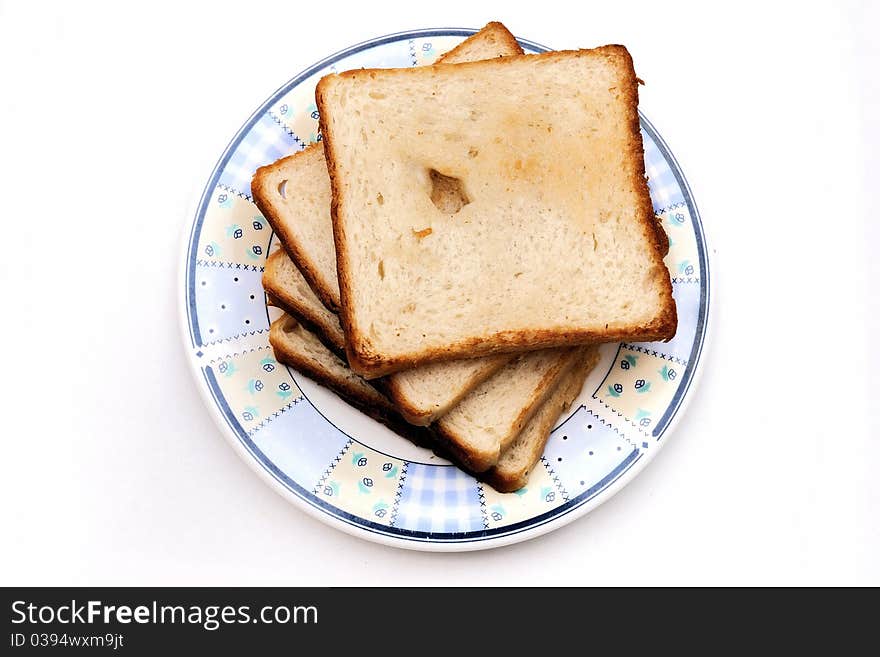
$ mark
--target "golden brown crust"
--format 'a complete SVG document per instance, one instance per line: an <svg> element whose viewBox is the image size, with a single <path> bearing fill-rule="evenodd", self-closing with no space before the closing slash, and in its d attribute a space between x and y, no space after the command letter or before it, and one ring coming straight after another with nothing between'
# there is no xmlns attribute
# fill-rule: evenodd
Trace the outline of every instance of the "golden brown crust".
<svg viewBox="0 0 880 657"><path fill-rule="evenodd" d="M379 379L374 379L370 381L381 381L381 389L390 399L404 419L412 424L420 426L426 426L434 422L452 408L477 386L485 381L512 360L515 356L511 354L509 358L494 360L486 363L473 375L470 385L462 387L459 394L449 400L443 407L427 410L413 405L410 400L400 386L399 382L395 376Z"/></svg>
<svg viewBox="0 0 880 657"><path fill-rule="evenodd" d="M468 46L472 38L479 36L493 38L504 43L508 49L514 50L522 55L523 51L513 34L502 23L495 21L491 21L480 30L437 59L437 62L441 63L450 58L458 57L460 52Z"/></svg>
<svg viewBox="0 0 880 657"><path fill-rule="evenodd" d="M334 244L336 251L337 274L340 291L340 306L338 312L346 339L346 354L349 365L355 373L367 372L371 368L363 366L359 359L360 346L353 346L352 341L360 339L361 334L351 317L349 298L351 294L347 263L347 251L344 247L345 239L344 227L338 219L340 200L337 166L333 145L332 130L325 120L326 108L324 93L325 87L333 83L334 75L323 76L317 85L315 94L323 145L331 186L331 218L333 226ZM389 372L371 374L370 378L375 378Z"/></svg>
<svg viewBox="0 0 880 657"><path fill-rule="evenodd" d="M398 382L392 376L381 379L383 392L387 395L398 410L403 418L412 424L420 426L427 426L433 422L437 413L430 412L412 405L410 401L403 393Z"/></svg>
<svg viewBox="0 0 880 657"><path fill-rule="evenodd" d="M351 288L344 222L339 220L342 204L333 132L327 120L325 93L336 80L347 77L356 78L370 75L383 69L359 69L326 76L319 81L316 91L323 141L332 190L331 213L337 258L337 271L341 295L339 314L347 340L346 356L352 370L365 378L370 379L433 362L484 356L491 354L626 340L635 341L669 340L674 336L677 326L677 316L669 275L658 276L664 308L646 325L635 327L571 330L532 329L502 332L463 340L440 349L432 349L390 357L372 352L367 338L356 323L351 306ZM646 241L652 246L653 264L659 272L667 272L663 257L668 249L668 242L658 228L651 202L644 169L644 153L638 114L638 85L629 51L622 45L608 45L589 50L554 51L535 55L511 56L492 61L493 65L505 65L524 57L554 59L600 55L618 62L629 80L623 90L629 113L629 154L639 165L633 182L639 196L638 218L643 227ZM432 66L481 67L488 63L484 61L449 64L438 63Z"/></svg>
<svg viewBox="0 0 880 657"><path fill-rule="evenodd" d="M272 298L275 305L296 318L309 330L317 336L323 344L344 359L345 346L343 341L336 340L335 335L325 329L322 319L307 306L301 303L299 298L290 294L288 289L276 279L278 262L286 255L283 251L279 250L271 254L267 260L262 278L262 284L264 289Z"/></svg>
<svg viewBox="0 0 880 657"><path fill-rule="evenodd" d="M284 336L284 328L290 323L296 323L295 318L283 316L271 323L269 335L269 342L272 347L277 361L290 365L323 385L344 396L354 403L365 405L375 405L375 400L368 397L345 380L332 377L324 369L317 367L312 360L304 356L290 346ZM386 401L386 410L392 410L391 403Z"/></svg>
<svg viewBox="0 0 880 657"><path fill-rule="evenodd" d="M645 237L653 246L654 266L664 273L658 277L664 302L663 309L645 329L654 336L650 337L628 337L623 339L642 341L662 340L667 341L673 337L677 329L677 311L672 294L671 280L663 260L669 249L668 237L656 217L653 209L644 166L644 149L638 110L638 92L639 80L636 76L630 54L624 46L609 46L623 62L625 72L630 79L630 84L623 89L628 101L630 136L630 158L639 165L632 181L639 193L639 219L642 224Z"/></svg>
<svg viewBox="0 0 880 657"><path fill-rule="evenodd" d="M458 458L464 461L473 472L483 472L496 464L503 450L509 446L523 428L528 423L544 402L555 389L558 383L575 365L579 358L560 355L555 364L545 373L528 403L522 407L513 424L513 432L501 438L496 449L488 453L476 453L468 450L466 439L445 425L441 420L432 427L436 436L442 440L443 444L450 448Z"/></svg>
<svg viewBox="0 0 880 657"><path fill-rule="evenodd" d="M434 438L442 453L446 454L448 458L465 470L473 475L478 476L493 466L498 461L499 453L476 455L465 451L456 442L437 430L436 426L432 426L430 429Z"/></svg>
<svg viewBox="0 0 880 657"><path fill-rule="evenodd" d="M661 219L655 216L654 225L657 239L660 246L660 253L663 258L668 254L669 248L669 240L664 228L663 228Z"/></svg>
<svg viewBox="0 0 880 657"><path fill-rule="evenodd" d="M434 349L416 353L410 353L386 360L374 359L370 357L362 358L347 345L346 353L350 365L355 372L367 379L371 379L433 362L483 356L502 353L515 353L555 347L568 347L609 342L666 340L670 338L669 326L675 327L675 308L673 303L671 318L665 313L647 324L635 328L631 327L598 331L590 329L558 331L546 329L532 329L517 331L505 331L460 341L442 349Z"/></svg>
<svg viewBox="0 0 880 657"><path fill-rule="evenodd" d="M271 175L297 158L306 156L313 149L322 147L318 144L311 144L303 150L280 159L271 164L258 168L252 179L251 185L253 201L279 238L282 244L313 290L329 310L339 312L334 293L321 284L318 265L309 257L308 251L302 249L295 234L291 232L283 218L277 211L271 199L273 191L267 181Z"/></svg>

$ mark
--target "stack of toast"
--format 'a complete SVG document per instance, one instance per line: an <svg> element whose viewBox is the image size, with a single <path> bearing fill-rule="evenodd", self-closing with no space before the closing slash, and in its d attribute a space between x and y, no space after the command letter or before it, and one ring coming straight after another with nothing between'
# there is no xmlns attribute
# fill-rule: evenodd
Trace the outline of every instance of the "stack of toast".
<svg viewBox="0 0 880 657"><path fill-rule="evenodd" d="M285 313L271 325L270 341L277 357L408 438L430 445L504 493L523 487L560 415L575 400L597 359L601 342L663 340L675 335L676 315L669 276L663 261L669 243L654 217L646 183L637 109L637 82L629 54L622 45L526 56L505 26L492 22L431 65L409 69L359 70L325 76L315 89L323 141L256 171L252 184L253 198L284 246L268 257L263 280L268 299Z"/></svg>

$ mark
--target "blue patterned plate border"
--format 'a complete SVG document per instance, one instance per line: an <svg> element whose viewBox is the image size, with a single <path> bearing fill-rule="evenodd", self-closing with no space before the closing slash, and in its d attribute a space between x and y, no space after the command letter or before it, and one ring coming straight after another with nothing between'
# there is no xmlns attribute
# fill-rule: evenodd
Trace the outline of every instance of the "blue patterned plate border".
<svg viewBox="0 0 880 657"><path fill-rule="evenodd" d="M303 147L306 143L271 111L302 83L348 59L387 44L408 43L413 66L421 55L412 44L430 47L430 38L471 36L477 30L458 28L438 28L397 33L360 43L321 60L283 85L251 115L227 146L208 179L185 235L180 280L182 330L187 354L204 401L230 444L273 489L313 516L351 534L397 547L441 551L470 550L501 546L538 536L580 517L610 498L650 462L683 412L698 378L707 337L710 309L710 265L703 226L691 190L673 154L651 123L640 113L652 201L665 226L683 226L695 258L667 264L671 267L676 297L685 326L671 343L619 344L600 365L608 369L586 404L576 409L553 432L576 433L575 424L606 429L609 436L617 440L618 461L597 481L561 482L565 477L546 457L542 461L551 483L539 493L554 502L548 510L499 523L507 512L502 500L492 500L480 486L478 501L482 520L479 528L465 520L436 525L419 518L405 519L406 496L436 485L453 498L466 488L451 466L445 470L431 469L415 461L403 461L390 522L376 522L384 508L376 509L376 518L342 509L320 491L333 492L325 475L312 487L306 487L270 457L253 436L270 421L268 417L254 427L246 427L241 413L233 410L217 375L228 376L233 360L217 356L224 351L240 354L266 349L265 323L215 340L200 320L197 272L209 268L241 271L241 280L257 281L272 240L251 246L254 264L205 258L199 249L207 211L219 191L223 204L235 196L249 201L249 176L256 167ZM659 414L641 409L636 394L646 387L644 379L621 383L639 358L662 364L660 384L679 378ZM242 151L242 143L259 138L269 117L285 129L285 137ZM357 436L351 435L335 459L337 463L352 450L366 464L358 449ZM527 52L544 52L550 49L525 39L518 41ZM547 450L561 462L565 453L552 438ZM339 431L304 394L303 398L335 431ZM241 153L257 152L263 161L250 161ZM306 389L295 373L288 372L293 382ZM684 306L694 309L691 317L681 311ZM281 380L277 394L283 395L286 383ZM265 357L263 368L275 367ZM293 398L287 409L301 400ZM254 217L254 229L261 223Z"/></svg>

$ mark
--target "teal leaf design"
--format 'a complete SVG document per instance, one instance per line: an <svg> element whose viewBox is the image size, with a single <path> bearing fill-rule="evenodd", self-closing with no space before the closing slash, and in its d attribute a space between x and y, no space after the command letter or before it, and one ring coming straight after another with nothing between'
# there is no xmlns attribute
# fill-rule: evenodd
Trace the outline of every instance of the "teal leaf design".
<svg viewBox="0 0 880 657"><path fill-rule="evenodd" d="M613 386L609 385L608 388L608 395L616 398L620 397L620 393L616 390L615 390Z"/></svg>
<svg viewBox="0 0 880 657"><path fill-rule="evenodd" d="M388 478L393 478L397 476L398 470L398 466L395 465L392 469L385 472L385 477Z"/></svg>
<svg viewBox="0 0 880 657"><path fill-rule="evenodd" d="M544 501L549 503L554 501L556 497L556 493L554 489L550 487L542 487L540 493L540 498Z"/></svg>
<svg viewBox="0 0 880 657"><path fill-rule="evenodd" d="M678 266L678 270L680 274L687 274L689 268L691 264L689 260L683 260ZM690 271L693 272L692 268Z"/></svg>
<svg viewBox="0 0 880 657"><path fill-rule="evenodd" d="M665 382L669 380L669 370L668 366L664 365L662 369L658 371L658 372Z"/></svg>
<svg viewBox="0 0 880 657"><path fill-rule="evenodd" d="M637 362L638 358L638 357L631 354L628 354L624 356L624 358L630 365L631 366L635 366Z"/></svg>
<svg viewBox="0 0 880 657"><path fill-rule="evenodd" d="M226 232L226 236L229 237L233 237L236 231L240 229L240 226L236 224L231 224L233 225L226 226L225 230Z"/></svg>
<svg viewBox="0 0 880 657"><path fill-rule="evenodd" d="M366 459L364 453L358 452L353 455L351 460L352 464L361 466L366 465ZM360 461L363 459L363 462Z"/></svg>
<svg viewBox="0 0 880 657"><path fill-rule="evenodd" d="M520 496L524 495L528 492L528 488L524 486L524 487L521 488L513 492L518 496Z"/></svg>
<svg viewBox="0 0 880 657"><path fill-rule="evenodd" d="M213 241L207 245L205 250L206 254L210 257L218 257L221 255L222 251L221 247L217 243Z"/></svg>
<svg viewBox="0 0 880 657"><path fill-rule="evenodd" d="M358 489L360 493L365 494L371 494L372 490L371 489L373 483L371 478L365 477L358 481Z"/></svg>
<svg viewBox="0 0 880 657"><path fill-rule="evenodd" d="M276 393L282 400L286 399L292 395L292 390L288 389L286 390L277 390Z"/></svg>
<svg viewBox="0 0 880 657"><path fill-rule="evenodd" d="M260 417L260 414L257 407L255 406L248 406L246 407L245 408L245 412L248 413L254 418Z"/></svg>
<svg viewBox="0 0 880 657"><path fill-rule="evenodd" d="M499 504L495 504L490 507L490 511L496 512L503 516L504 514L505 516L506 511L503 506L504 505Z"/></svg>
<svg viewBox="0 0 880 657"><path fill-rule="evenodd" d="M644 418L648 418L651 414L650 412L640 408L637 411L635 418L635 421L638 421Z"/></svg>
<svg viewBox="0 0 880 657"><path fill-rule="evenodd" d="M375 513L375 511L384 510L389 508L389 505L385 502L381 500L379 501L373 505L372 509Z"/></svg>
<svg viewBox="0 0 880 657"><path fill-rule="evenodd" d="M227 378L232 376L237 370L235 365L231 360L226 362L226 368L224 374Z"/></svg>
<svg viewBox="0 0 880 657"><path fill-rule="evenodd" d="M636 392L639 394L643 394L647 393L650 389L651 387L651 383L650 381L646 381L642 387L636 388Z"/></svg>

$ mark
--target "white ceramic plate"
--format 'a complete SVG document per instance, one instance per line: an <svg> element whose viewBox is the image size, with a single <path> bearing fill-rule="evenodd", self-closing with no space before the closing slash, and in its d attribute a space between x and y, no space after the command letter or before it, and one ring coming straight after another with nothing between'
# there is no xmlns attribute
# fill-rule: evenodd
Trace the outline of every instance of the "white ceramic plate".
<svg viewBox="0 0 880 657"><path fill-rule="evenodd" d="M350 533L386 544L425 550L473 550L517 542L555 529L599 506L643 469L661 447L693 390L706 335L710 295L708 256L699 214L681 170L665 143L643 115L641 121L652 202L671 240L667 264L671 272L679 320L677 335L669 343L603 345L600 360L578 399L553 432L544 455L524 490L501 495L428 451L411 444L355 410L307 378L275 361L267 341L270 318L260 280L267 254L278 245L268 224L251 200L249 182L256 168L300 149L318 138L314 85L325 73L361 67L404 67L429 63L475 31L463 29L429 29L386 36L348 48L313 65L270 96L239 130L218 161L206 183L184 244L180 289L184 343L200 391L225 436L248 463L280 494L316 517ZM526 52L544 52L548 48L520 39Z"/></svg>

